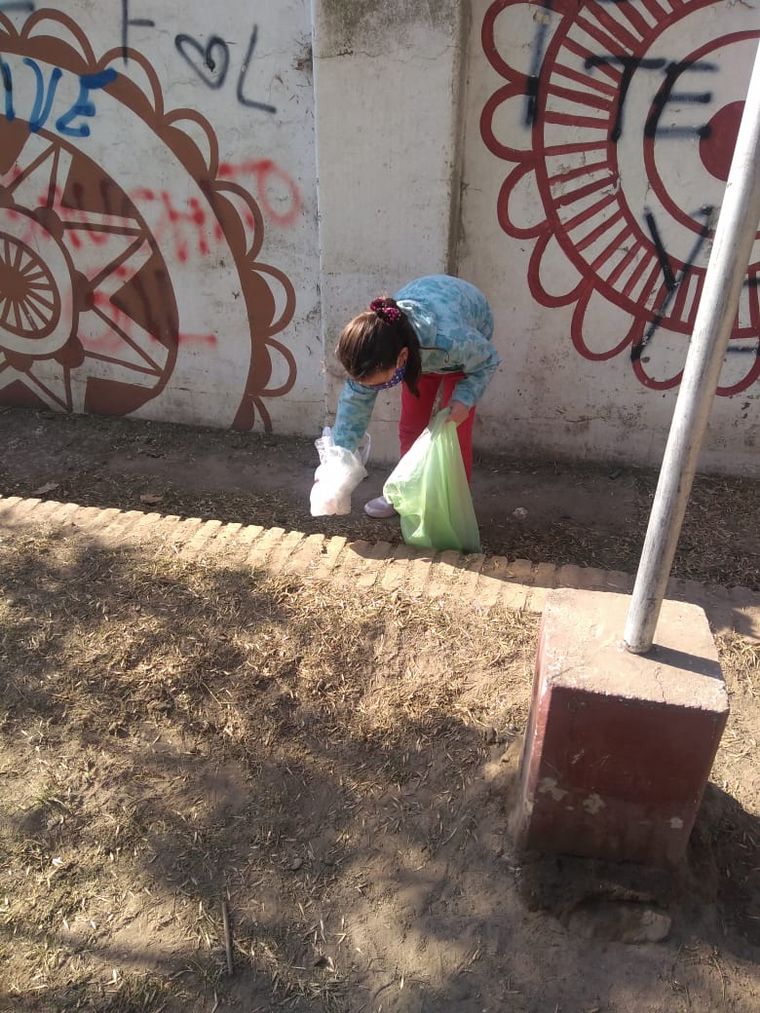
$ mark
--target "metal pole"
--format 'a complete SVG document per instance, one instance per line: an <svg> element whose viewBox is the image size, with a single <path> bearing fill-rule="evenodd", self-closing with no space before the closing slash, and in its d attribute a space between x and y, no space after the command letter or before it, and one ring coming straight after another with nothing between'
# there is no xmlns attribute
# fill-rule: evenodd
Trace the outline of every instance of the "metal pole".
<svg viewBox="0 0 760 1013"><path fill-rule="evenodd" d="M651 648L722 365L738 307L742 285L760 219L760 46L757 52L704 285L665 452L624 633L625 648L634 653L645 653Z"/></svg>

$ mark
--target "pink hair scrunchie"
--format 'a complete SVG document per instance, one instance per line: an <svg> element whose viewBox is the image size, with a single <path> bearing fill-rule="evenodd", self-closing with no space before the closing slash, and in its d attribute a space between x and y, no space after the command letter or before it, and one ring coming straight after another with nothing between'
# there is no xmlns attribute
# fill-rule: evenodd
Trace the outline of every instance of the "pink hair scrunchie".
<svg viewBox="0 0 760 1013"><path fill-rule="evenodd" d="M378 317L385 322L390 324L398 322L402 317L402 313L400 309L393 305L387 305L385 299L379 298L373 300L370 304L369 309L377 314Z"/></svg>

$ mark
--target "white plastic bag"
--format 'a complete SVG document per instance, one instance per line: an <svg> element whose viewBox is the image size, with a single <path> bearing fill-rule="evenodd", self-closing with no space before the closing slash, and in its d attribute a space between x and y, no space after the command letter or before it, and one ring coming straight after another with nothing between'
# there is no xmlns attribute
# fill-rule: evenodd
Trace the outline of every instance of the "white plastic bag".
<svg viewBox="0 0 760 1013"><path fill-rule="evenodd" d="M310 497L311 514L313 517L350 514L351 509L351 497L354 490L367 475L366 465L372 444L368 434L365 445L353 452L334 444L331 429L325 426L321 437L314 442L319 454L320 464L315 473L315 480Z"/></svg>

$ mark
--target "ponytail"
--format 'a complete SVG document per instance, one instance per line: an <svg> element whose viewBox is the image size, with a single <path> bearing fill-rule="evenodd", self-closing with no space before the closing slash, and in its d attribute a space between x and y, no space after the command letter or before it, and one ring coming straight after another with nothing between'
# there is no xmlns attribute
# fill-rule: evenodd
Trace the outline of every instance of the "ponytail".
<svg viewBox="0 0 760 1013"><path fill-rule="evenodd" d="M368 310L361 313L348 323L341 333L336 351L337 357L350 376L359 382L380 371L389 369L396 365L401 352L405 347L408 351L404 383L413 395L419 396L418 384L421 373L421 360L419 340L411 323L401 307L392 298L384 297L372 301Z"/></svg>

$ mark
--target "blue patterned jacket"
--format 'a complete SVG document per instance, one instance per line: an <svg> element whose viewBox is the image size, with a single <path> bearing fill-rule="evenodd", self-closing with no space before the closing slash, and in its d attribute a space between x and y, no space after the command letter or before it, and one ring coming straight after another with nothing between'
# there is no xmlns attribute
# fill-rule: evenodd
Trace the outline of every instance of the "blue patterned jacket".
<svg viewBox="0 0 760 1013"><path fill-rule="evenodd" d="M393 296L409 318L420 342L422 373L464 372L465 376L456 386L452 399L471 407L479 401L501 360L492 343L493 319L489 305L483 294L468 282L446 275L435 275L414 280ZM348 378L339 397L333 434L334 444L353 450L358 446L368 427L378 392Z"/></svg>

